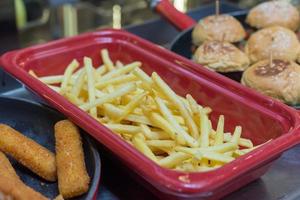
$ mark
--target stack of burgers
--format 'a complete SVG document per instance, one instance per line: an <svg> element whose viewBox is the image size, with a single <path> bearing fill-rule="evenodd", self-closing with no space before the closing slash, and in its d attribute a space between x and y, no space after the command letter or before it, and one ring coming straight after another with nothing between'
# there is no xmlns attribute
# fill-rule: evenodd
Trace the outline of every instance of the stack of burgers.
<svg viewBox="0 0 300 200"><path fill-rule="evenodd" d="M300 65L296 64L300 61L300 43L295 32L298 30L300 23L300 16L298 10L287 1L269 1L258 5L251 10L246 18L246 22L255 29L254 33L247 37L246 31L238 20L231 16L225 14L209 16L201 20L195 27L192 34L193 42L197 47L193 57L194 61L205 66L214 71L224 73L243 72L241 80L242 84L255 89L260 92L267 95L289 104L296 104L300 103ZM242 41L247 41L243 48L237 48Z"/></svg>

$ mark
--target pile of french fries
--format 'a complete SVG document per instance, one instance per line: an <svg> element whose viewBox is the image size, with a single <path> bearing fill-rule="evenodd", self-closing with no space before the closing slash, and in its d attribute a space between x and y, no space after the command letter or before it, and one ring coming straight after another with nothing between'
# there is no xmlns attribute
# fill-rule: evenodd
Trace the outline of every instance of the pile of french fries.
<svg viewBox="0 0 300 200"><path fill-rule="evenodd" d="M177 95L155 71L151 76L147 75L141 68L142 62L134 62L124 65L121 61L112 62L107 49L103 49L100 54L102 58L103 63L100 67L95 68L92 63L92 59L84 56L82 68L77 60L73 60L67 67L63 75L39 77L31 70L30 73L41 81L76 105L115 133L149 158L161 166L167 168L190 172L212 170L232 161L236 158L247 153L255 148L250 139L241 138L242 128L237 125L233 133L224 132L224 115L219 116L216 130L213 129L209 116L211 109L198 104L194 98L189 94L184 97Z"/></svg>

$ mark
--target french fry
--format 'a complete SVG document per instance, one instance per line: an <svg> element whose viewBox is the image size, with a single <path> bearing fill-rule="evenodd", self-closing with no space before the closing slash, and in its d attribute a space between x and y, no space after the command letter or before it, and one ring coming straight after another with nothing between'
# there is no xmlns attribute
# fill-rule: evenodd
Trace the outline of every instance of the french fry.
<svg viewBox="0 0 300 200"><path fill-rule="evenodd" d="M135 136L134 138L133 136L132 142L135 147L141 152L149 158L155 162L158 162L157 158L155 156L151 150L147 145L144 140L137 136Z"/></svg>
<svg viewBox="0 0 300 200"><path fill-rule="evenodd" d="M209 120L207 116L204 112L200 112L200 120L201 128L200 126L201 134L199 138L200 140L200 146L203 147L208 147L209 145L209 132L210 134Z"/></svg>
<svg viewBox="0 0 300 200"><path fill-rule="evenodd" d="M110 79L121 75L126 74L137 68L141 66L141 62L135 62L131 63L127 65L126 64L123 68L117 69L116 69L107 73L98 79L97 82L100 82L105 81Z"/></svg>
<svg viewBox="0 0 300 200"><path fill-rule="evenodd" d="M136 87L135 84L131 83L126 85L112 93L108 94L105 95L100 98L99 98L93 102L86 103L80 106L79 106L82 110L86 111L94 107L99 106L105 103L110 102L114 100L118 97L133 91Z"/></svg>
<svg viewBox="0 0 300 200"><path fill-rule="evenodd" d="M82 70L77 77L75 81L75 83L71 91L71 94L75 96L73 97L78 97L80 93L80 92L82 89L85 79L86 74L86 70Z"/></svg>
<svg viewBox="0 0 300 200"><path fill-rule="evenodd" d="M132 135L140 132L141 130L142 129L138 126L130 125L112 124L103 124L107 127L113 131L117 132L118 133L123 133L130 134Z"/></svg>
<svg viewBox="0 0 300 200"><path fill-rule="evenodd" d="M112 84L114 85L119 84L126 83L137 80L137 77L132 74L127 74L129 75L124 75L110 79L105 81L99 82L96 84L96 88L99 89L104 88L109 85Z"/></svg>
<svg viewBox="0 0 300 200"><path fill-rule="evenodd" d="M171 148L175 147L176 144L174 140L149 140L145 142L147 143L146 144L149 146L159 148Z"/></svg>
<svg viewBox="0 0 300 200"><path fill-rule="evenodd" d="M121 116L118 117L116 121L120 121L126 117L130 113L141 103L143 98L147 95L147 92L144 93L136 95L135 96L131 102L125 106L124 110L122 112Z"/></svg>
<svg viewBox="0 0 300 200"><path fill-rule="evenodd" d="M161 166L168 168L173 168L181 163L185 160L191 157L190 155L185 153L179 152L175 152L166 157L158 161L158 164Z"/></svg>
<svg viewBox="0 0 300 200"><path fill-rule="evenodd" d="M147 139L152 140L159 140L170 139L170 137L167 133L162 131L160 132L156 132L151 130L148 126L144 124L140 124L141 130L141 131L145 136Z"/></svg>
<svg viewBox="0 0 300 200"><path fill-rule="evenodd" d="M192 136L196 139L198 139L199 136L198 129L190 114L186 108L185 107L181 100L179 100L177 96L171 88L156 74L158 73L153 72L152 77L153 80L157 86L161 91L165 95L168 97L171 102L175 105L182 115L183 116L190 131Z"/></svg>
<svg viewBox="0 0 300 200"><path fill-rule="evenodd" d="M46 84L57 84L62 82L63 80L63 76L61 75L57 75L53 76L43 77L39 78L39 80Z"/></svg>
<svg viewBox="0 0 300 200"><path fill-rule="evenodd" d="M117 60L116 63L116 68L120 68L124 67L124 65L121 61Z"/></svg>
<svg viewBox="0 0 300 200"><path fill-rule="evenodd" d="M67 86L70 80L70 78L72 74L79 66L79 64L77 60L75 58L67 67L63 76L63 80L61 84L61 88L60 93L63 94L67 92Z"/></svg>
<svg viewBox="0 0 300 200"><path fill-rule="evenodd" d="M237 126L235 129L235 130L232 137L230 141L231 142L235 144L238 144L238 142L241 136L241 132L242 130L240 126Z"/></svg>
<svg viewBox="0 0 300 200"><path fill-rule="evenodd" d="M105 66L103 65L99 66L96 70L96 76L99 77L100 77L107 72L107 70Z"/></svg>
<svg viewBox="0 0 300 200"><path fill-rule="evenodd" d="M107 70L110 71L114 70L115 68L112 61L111 60L109 56L108 51L107 49L102 49L101 52L102 59Z"/></svg>
<svg viewBox="0 0 300 200"><path fill-rule="evenodd" d="M222 114L219 118L217 126L216 136L215 139L215 143L214 143L215 145L219 145L223 143L224 137L224 117Z"/></svg>
<svg viewBox="0 0 300 200"><path fill-rule="evenodd" d="M202 155L204 156L202 157L212 161L220 162L224 163L228 163L234 160L234 158L230 156L215 152L211 151L204 151Z"/></svg>
<svg viewBox="0 0 300 200"><path fill-rule="evenodd" d="M86 71L88 86L88 95L89 103L94 103L96 99L95 94L95 88L94 73L94 69L92 65L92 60L90 58L86 57L84 57L85 73ZM92 117L93 116L95 119L97 116L97 111L96 107L91 107L89 111Z"/></svg>
<svg viewBox="0 0 300 200"><path fill-rule="evenodd" d="M156 113L153 112L149 114L149 118L153 123L155 126L160 128L166 132L170 137L170 138L174 139L176 138L175 131L171 125L170 125L168 121L165 120L162 116L157 113Z"/></svg>
<svg viewBox="0 0 300 200"><path fill-rule="evenodd" d="M179 144L183 144L187 143L189 146L194 147L198 146L198 145L197 141L188 134L177 122L177 121L171 113L170 111L164 103L158 96L157 98L155 98L157 104L161 112L168 121L170 123L171 123L178 135L176 137L177 142L179 142Z"/></svg>

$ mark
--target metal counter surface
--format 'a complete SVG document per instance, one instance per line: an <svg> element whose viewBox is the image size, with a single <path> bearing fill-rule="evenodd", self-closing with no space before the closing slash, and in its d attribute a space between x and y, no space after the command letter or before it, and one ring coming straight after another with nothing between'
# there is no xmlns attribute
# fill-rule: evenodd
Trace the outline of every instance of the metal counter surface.
<svg viewBox="0 0 300 200"><path fill-rule="evenodd" d="M299 145L286 152L277 160L273 164L266 174L259 179L253 182L224 198L224 200L295 200L300 199L300 145ZM98 199L105 200L152 200L157 198L145 188L134 178L133 178L131 173L126 169L99 145L99 149L102 160L101 182L98 194ZM127 30L158 44L166 46L174 38L178 32L164 21L160 20L154 20L144 24L144 25L133 27L128 27ZM0 69L0 95L4 95L33 100L34 101L38 101L40 100L30 93L17 81L8 75ZM198 19L203 16L210 14L214 12L214 6L210 5L188 13L193 17ZM229 4L222 4L221 9L225 12L237 11L237 8ZM5 49L0 49L0 53L17 46L12 40L11 45L5 46ZM160 34L156 33L157 28L160 28ZM6 40L6 44L10 43L4 38L1 40Z"/></svg>

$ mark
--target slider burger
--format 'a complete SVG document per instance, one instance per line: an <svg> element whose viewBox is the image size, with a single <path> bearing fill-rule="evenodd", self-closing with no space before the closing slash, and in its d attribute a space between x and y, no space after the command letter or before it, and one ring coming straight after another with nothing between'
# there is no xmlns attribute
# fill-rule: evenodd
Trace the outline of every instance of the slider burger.
<svg viewBox="0 0 300 200"><path fill-rule="evenodd" d="M254 89L261 93L277 99L285 103L290 104L296 104L300 102L300 67L296 62L279 59L274 59L273 61L265 60L256 63L245 70L242 77L242 84L249 87Z"/></svg>
<svg viewBox="0 0 300 200"><path fill-rule="evenodd" d="M250 10L249 14L247 16L246 21L249 25L258 29L263 28L264 28L276 25L282 26L292 30L295 31L299 28L300 21L300 17L299 12L296 7L295 7L290 3L287 1L269 1L260 4Z"/></svg>
<svg viewBox="0 0 300 200"><path fill-rule="evenodd" d="M245 51L249 58L251 63L254 63L260 60L263 60L268 58L271 52L273 53L273 57L282 59L295 61L298 57L300 50L300 44L296 35L294 32L286 28L278 26L274 26L266 28L260 30L251 35L245 46Z"/></svg>
<svg viewBox="0 0 300 200"><path fill-rule="evenodd" d="M239 21L230 15L223 14L221 15L216 15L208 16L200 20L198 24L194 27L192 34L192 38L193 42L194 45L198 46L205 41L223 41L233 43L238 42L244 39L246 35L246 33L243 27Z"/></svg>
<svg viewBox="0 0 300 200"><path fill-rule="evenodd" d="M198 47L193 57L193 59L196 63L201 64L208 67L210 69L214 71L221 72L231 72L244 71L249 65L249 60L246 54L240 50L232 44L228 42L214 41L207 41L202 44L202 45Z"/></svg>

